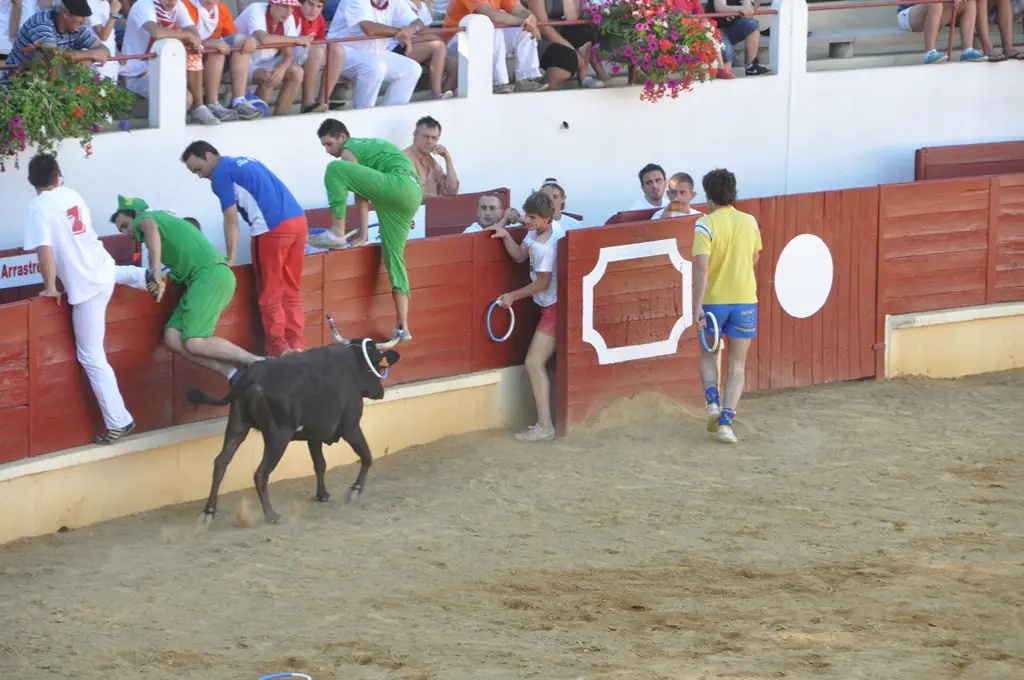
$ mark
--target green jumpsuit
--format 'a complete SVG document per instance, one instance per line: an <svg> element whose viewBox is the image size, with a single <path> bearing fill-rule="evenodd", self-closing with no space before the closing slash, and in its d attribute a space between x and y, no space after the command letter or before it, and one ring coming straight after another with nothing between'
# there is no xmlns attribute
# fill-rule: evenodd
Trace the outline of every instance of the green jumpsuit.
<svg viewBox="0 0 1024 680"><path fill-rule="evenodd" d="M349 138L344 147L356 156L358 163L342 160L332 161L327 167L324 181L332 214L340 219L345 219L349 190L372 203L379 219L379 229L384 264L388 271L392 287L409 295L409 280L403 256L404 249L414 217L423 201L421 181L410 159L394 144L378 138Z"/></svg>

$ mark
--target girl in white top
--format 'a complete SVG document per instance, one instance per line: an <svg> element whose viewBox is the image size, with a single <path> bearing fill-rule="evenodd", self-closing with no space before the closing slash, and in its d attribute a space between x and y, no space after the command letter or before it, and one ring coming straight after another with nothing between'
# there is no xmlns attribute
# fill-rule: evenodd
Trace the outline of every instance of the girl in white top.
<svg viewBox="0 0 1024 680"><path fill-rule="evenodd" d="M94 32L102 43L109 51L112 57L117 56L115 33L115 24L120 15L122 7L120 0L87 0L93 15L89 18ZM116 82L119 74L119 62L109 61L101 65L93 65L93 69L99 73L102 77Z"/></svg>
<svg viewBox="0 0 1024 680"><path fill-rule="evenodd" d="M531 283L517 290L500 295L498 302L501 307L510 308L515 301L530 296L541 309L541 317L529 348L525 362L537 408L537 423L515 437L518 441L533 442L553 440L555 436L550 403L550 387L546 365L556 350L557 268L557 242L565 233L553 218L555 208L553 200L546 193L534 192L523 204L523 224L529 232L519 245L503 227L494 227L494 238L502 238L507 252L516 262L530 261Z"/></svg>

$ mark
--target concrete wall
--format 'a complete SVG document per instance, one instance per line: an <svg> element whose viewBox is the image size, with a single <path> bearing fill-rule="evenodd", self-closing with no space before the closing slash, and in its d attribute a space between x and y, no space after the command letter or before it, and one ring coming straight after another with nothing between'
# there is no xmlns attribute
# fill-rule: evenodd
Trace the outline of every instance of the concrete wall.
<svg viewBox="0 0 1024 680"><path fill-rule="evenodd" d="M652 104L640 101L638 87L494 96L490 84L491 25L484 17L468 17L461 41L460 99L335 113L357 136L381 136L404 146L410 143L414 121L428 113L443 122L442 142L452 151L465 193L508 185L517 204L547 176L556 176L567 186L569 211L583 213L589 223L599 223L640 196L636 172L647 162L659 162L669 171L686 171L697 177L715 167L729 167L739 175L741 197L757 197L913 180L913 151L920 146L1015 139L1021 135L1019 112L1024 107L1023 64L1013 60L998 64L954 64L824 73L806 73L807 12L804 0L776 0L772 31L774 76L702 83L678 99ZM177 158L188 143L203 137L227 155L254 155L279 173L307 209L327 205L321 175L329 159L319 146L314 132L326 115L292 116L212 127L184 126L184 57L179 43L158 45L160 92L154 101L154 129L100 135L94 142L94 156L86 161L77 144L65 144L59 153L68 185L83 193L99 223L113 210L117 193L141 195L154 205L198 217L215 243L221 244L219 208L207 182L191 176ZM0 229L0 247L20 246L24 208L33 195L24 177L23 167L0 176L0 204L7 208ZM97 224L101 233L113 233L112 224Z"/></svg>
<svg viewBox="0 0 1024 680"><path fill-rule="evenodd" d="M1008 303L997 305L891 316L886 318L886 358L885 377L918 376L933 378L957 378L969 375L1024 368L1024 303Z"/></svg>
<svg viewBox="0 0 1024 680"><path fill-rule="evenodd" d="M109 447L92 446L28 459L0 467L0 543L53 532L63 527L74 528L164 506L205 499L209 492L213 460L222 446L225 418L145 433ZM426 444L444 437L479 430L525 426L533 417L528 380L521 366L395 387L379 402L368 402L361 422L375 459L411 446ZM229 467L220 494L246 488L252 492L252 508L258 508L252 476L262 457L263 438L254 430L242 445ZM271 477L271 482L314 474L305 442L294 442ZM356 462L357 458L344 441L324 449L329 468ZM329 488L336 502L343 502L358 469L353 466L351 478ZM372 468L368 489L372 493ZM310 478L310 498L315 489ZM229 519L231 511L221 513Z"/></svg>

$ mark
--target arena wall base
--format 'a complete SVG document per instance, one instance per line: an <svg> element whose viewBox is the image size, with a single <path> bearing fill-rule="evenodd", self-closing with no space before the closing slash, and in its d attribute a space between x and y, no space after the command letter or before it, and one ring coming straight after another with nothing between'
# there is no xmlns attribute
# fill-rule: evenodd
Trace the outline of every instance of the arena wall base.
<svg viewBox="0 0 1024 680"><path fill-rule="evenodd" d="M173 504L203 500L209 491L213 459L221 448L226 418L145 433L108 447L90 446L31 458L0 466L0 543L55 532L64 527L75 528ZM408 447L426 444L447 436L488 429L518 427L531 422L533 404L525 371L519 366L392 387L380 402L368 402L361 424L376 459ZM252 476L262 456L262 436L252 431L229 467L220 493L252 488ZM305 442L294 442L271 477L273 482L314 474ZM343 441L324 450L329 468L356 462L358 458ZM342 489L334 489L337 498L343 498Z"/></svg>
<svg viewBox="0 0 1024 680"><path fill-rule="evenodd" d="M885 377L918 376L933 378L955 378L977 374L1024 368L1024 303L1006 303L946 310L887 316L885 328Z"/></svg>

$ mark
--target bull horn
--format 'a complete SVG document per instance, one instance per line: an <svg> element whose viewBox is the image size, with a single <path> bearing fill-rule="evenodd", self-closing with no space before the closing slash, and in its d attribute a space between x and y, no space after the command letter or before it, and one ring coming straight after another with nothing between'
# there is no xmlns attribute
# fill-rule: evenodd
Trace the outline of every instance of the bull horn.
<svg viewBox="0 0 1024 680"><path fill-rule="evenodd" d="M385 343L375 343L376 349L381 352L389 350L396 346L401 340L401 335L396 335L395 337Z"/></svg>
<svg viewBox="0 0 1024 680"><path fill-rule="evenodd" d="M343 344L350 344L349 341L342 336L337 329L333 318L330 314L326 314L326 318L328 322L333 336L336 342Z"/></svg>

